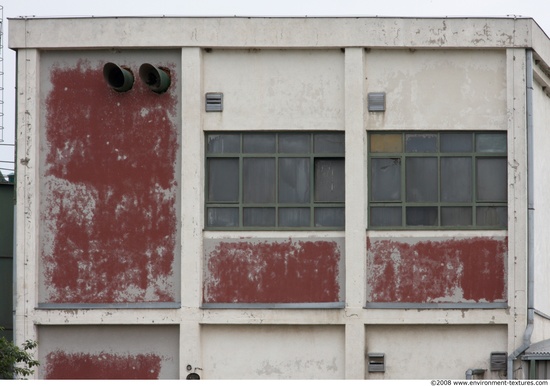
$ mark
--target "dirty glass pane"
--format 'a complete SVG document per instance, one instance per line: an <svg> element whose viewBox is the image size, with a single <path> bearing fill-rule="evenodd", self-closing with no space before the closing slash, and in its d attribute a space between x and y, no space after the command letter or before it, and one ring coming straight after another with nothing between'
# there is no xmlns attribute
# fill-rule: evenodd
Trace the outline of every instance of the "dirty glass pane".
<svg viewBox="0 0 550 386"><path fill-rule="evenodd" d="M237 227L239 224L239 217L238 208L207 208L207 225L210 227Z"/></svg>
<svg viewBox="0 0 550 386"><path fill-rule="evenodd" d="M284 227L306 227L310 225L310 208L279 208L279 226Z"/></svg>
<svg viewBox="0 0 550 386"><path fill-rule="evenodd" d="M383 227L396 226L401 226L402 222L401 207L370 207L370 225L373 226Z"/></svg>
<svg viewBox="0 0 550 386"><path fill-rule="evenodd" d="M344 208L316 208L314 214L316 227L344 227L345 223L345 212Z"/></svg>
<svg viewBox="0 0 550 386"><path fill-rule="evenodd" d="M236 158L212 158L207 160L208 170L208 202L237 202L239 197L239 160Z"/></svg>
<svg viewBox="0 0 550 386"><path fill-rule="evenodd" d="M310 158L279 158L279 194L278 201L281 203L303 203L310 202Z"/></svg>
<svg viewBox="0 0 550 386"><path fill-rule="evenodd" d="M401 134L370 134L370 151L374 153L400 153L403 151L402 136Z"/></svg>
<svg viewBox="0 0 550 386"><path fill-rule="evenodd" d="M476 163L476 175L477 201L503 202L507 202L507 163L506 158L477 158Z"/></svg>
<svg viewBox="0 0 550 386"><path fill-rule="evenodd" d="M247 134L243 134L243 153L275 153L276 147L275 134L269 134L263 133L259 134L255 133L251 133Z"/></svg>
<svg viewBox="0 0 550 386"><path fill-rule="evenodd" d="M472 158L468 157L446 157L441 159L441 202L472 202Z"/></svg>
<svg viewBox="0 0 550 386"><path fill-rule="evenodd" d="M434 202L438 201L438 175L437 158L427 157L408 157L406 160L406 194L408 202Z"/></svg>
<svg viewBox="0 0 550 386"><path fill-rule="evenodd" d="M244 158L243 163L243 203L275 203L275 158Z"/></svg>
<svg viewBox="0 0 550 386"><path fill-rule="evenodd" d="M406 225L415 226L434 226L438 225L438 211L437 207L406 207Z"/></svg>
<svg viewBox="0 0 550 386"><path fill-rule="evenodd" d="M338 158L331 159L315 159L315 202L343 202L345 198L345 177L344 159Z"/></svg>
<svg viewBox="0 0 550 386"><path fill-rule="evenodd" d="M476 152L506 152L507 148L507 133L483 133L476 135Z"/></svg>
<svg viewBox="0 0 550 386"><path fill-rule="evenodd" d="M371 168L371 184L370 188L372 201L401 201L401 158L374 158L370 160Z"/></svg>
<svg viewBox="0 0 550 386"><path fill-rule="evenodd" d="M473 138L472 133L440 133L440 140L441 152L473 152Z"/></svg>
<svg viewBox="0 0 550 386"><path fill-rule="evenodd" d="M314 134L314 153L332 153L343 154L345 150L345 138L343 133L321 133L317 134Z"/></svg>
<svg viewBox="0 0 550 386"><path fill-rule="evenodd" d="M279 134L279 153L310 153L310 134L301 134L285 133L283 134Z"/></svg>
<svg viewBox="0 0 550 386"><path fill-rule="evenodd" d="M207 153L240 153L240 134L212 134L207 136Z"/></svg>
<svg viewBox="0 0 550 386"><path fill-rule="evenodd" d="M270 227L275 226L275 208L243 208L243 226L256 227Z"/></svg>
<svg viewBox="0 0 550 386"><path fill-rule="evenodd" d="M503 228L507 227L507 207L477 207L476 216L476 221L478 226L494 226Z"/></svg>
<svg viewBox="0 0 550 386"><path fill-rule="evenodd" d="M430 152L437 152L437 134L406 134L405 138L405 142L406 152L419 152L423 153Z"/></svg>
<svg viewBox="0 0 550 386"><path fill-rule="evenodd" d="M472 225L472 207L441 207L441 226L467 226Z"/></svg>

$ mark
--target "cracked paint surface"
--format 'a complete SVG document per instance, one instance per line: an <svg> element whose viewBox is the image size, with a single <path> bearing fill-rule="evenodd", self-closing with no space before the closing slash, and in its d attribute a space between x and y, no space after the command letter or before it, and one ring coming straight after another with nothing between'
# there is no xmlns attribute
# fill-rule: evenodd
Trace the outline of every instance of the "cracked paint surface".
<svg viewBox="0 0 550 386"><path fill-rule="evenodd" d="M45 379L159 379L161 368L162 359L159 355L151 353L132 355L129 354L125 355L109 353L90 354L88 353L67 353L59 350L46 355L46 364L43 364L45 370Z"/></svg>
<svg viewBox="0 0 550 386"><path fill-rule="evenodd" d="M339 242L333 241L289 240L283 241L266 240L257 242L247 241L212 241L216 244L206 255L206 270L203 299L204 303L306 303L343 301L340 285L340 274L343 255Z"/></svg>
<svg viewBox="0 0 550 386"><path fill-rule="evenodd" d="M375 238L369 237L367 241L367 272L368 302L445 303L479 302L506 302L506 277L507 237L489 237L457 238L423 240L410 238L406 239Z"/></svg>
<svg viewBox="0 0 550 386"><path fill-rule="evenodd" d="M179 143L176 121L178 100L174 86L163 94L155 94L140 80L137 71L139 64L133 64L135 80L133 88L125 93L114 92L103 79L103 62L79 60L72 64L54 65L49 69L49 90L44 104L45 118L42 137L41 204L41 276L43 292L40 301L54 303L169 302L176 300L174 265L177 236L176 206L178 186L176 172ZM171 70L172 84L176 83L175 71ZM175 64L167 63L166 67L175 68Z"/></svg>

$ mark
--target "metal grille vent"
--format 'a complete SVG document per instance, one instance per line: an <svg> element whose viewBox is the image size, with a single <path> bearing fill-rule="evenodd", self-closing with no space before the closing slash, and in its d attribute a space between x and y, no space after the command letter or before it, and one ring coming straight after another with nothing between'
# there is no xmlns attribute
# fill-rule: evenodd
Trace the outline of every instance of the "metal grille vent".
<svg viewBox="0 0 550 386"><path fill-rule="evenodd" d="M219 112L223 111L223 93L206 93L206 112Z"/></svg>
<svg viewBox="0 0 550 386"><path fill-rule="evenodd" d="M382 112L385 111L385 92L372 92L374 93L369 93L367 97L368 101L368 111L378 112Z"/></svg>
<svg viewBox="0 0 550 386"><path fill-rule="evenodd" d="M385 354L383 353L369 353L368 356L368 372L385 372Z"/></svg>
<svg viewBox="0 0 550 386"><path fill-rule="evenodd" d="M506 371L507 369L507 353L505 352L492 352L490 356L490 370L493 371Z"/></svg>

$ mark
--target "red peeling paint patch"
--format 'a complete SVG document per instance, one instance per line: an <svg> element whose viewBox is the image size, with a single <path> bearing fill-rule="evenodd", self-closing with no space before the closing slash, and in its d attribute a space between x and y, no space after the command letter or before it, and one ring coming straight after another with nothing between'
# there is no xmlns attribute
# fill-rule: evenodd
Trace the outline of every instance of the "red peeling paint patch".
<svg viewBox="0 0 550 386"><path fill-rule="evenodd" d="M481 302L503 302L506 298L506 271L505 266L507 255L507 238L488 238L478 237L465 239L450 239L439 241L421 241L410 243L387 239L367 239L368 261L368 287L370 287L370 302L440 303Z"/></svg>
<svg viewBox="0 0 550 386"><path fill-rule="evenodd" d="M98 354L76 353L68 353L58 351L50 353L46 357L46 364L42 365L45 370L45 379L154 379L159 379L162 359L158 355L152 354L122 355L103 353Z"/></svg>
<svg viewBox="0 0 550 386"><path fill-rule="evenodd" d="M41 222L42 275L46 290L45 301L53 303L72 303L167 302L175 300L173 264L175 255L177 228L176 211L177 189L176 169L178 147L177 106L178 100L174 87L164 94L153 93L137 78L131 91L120 94L111 89L103 79L102 66L92 67L84 60L73 67L53 67L50 72L51 89L45 101L46 118L43 151L45 155L42 173ZM175 71L171 71L172 83L176 84Z"/></svg>
<svg viewBox="0 0 550 386"><path fill-rule="evenodd" d="M339 263L342 257L337 243L332 241L289 241L283 242L220 242L207 258L207 271L204 290L204 303L295 303L340 302Z"/></svg>

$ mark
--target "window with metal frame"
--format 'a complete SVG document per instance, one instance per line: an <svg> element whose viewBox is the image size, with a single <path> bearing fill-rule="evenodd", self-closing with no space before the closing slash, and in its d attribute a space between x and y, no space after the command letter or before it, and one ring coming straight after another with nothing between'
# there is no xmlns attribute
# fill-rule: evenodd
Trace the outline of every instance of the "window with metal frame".
<svg viewBox="0 0 550 386"><path fill-rule="evenodd" d="M422 229L439 228L462 229L507 229L507 139L506 132L370 132L369 137L369 227L376 229Z"/></svg>
<svg viewBox="0 0 550 386"><path fill-rule="evenodd" d="M206 229L226 229L230 228L245 229L344 229L345 174L344 161L344 132L224 132L222 133L206 133Z"/></svg>

